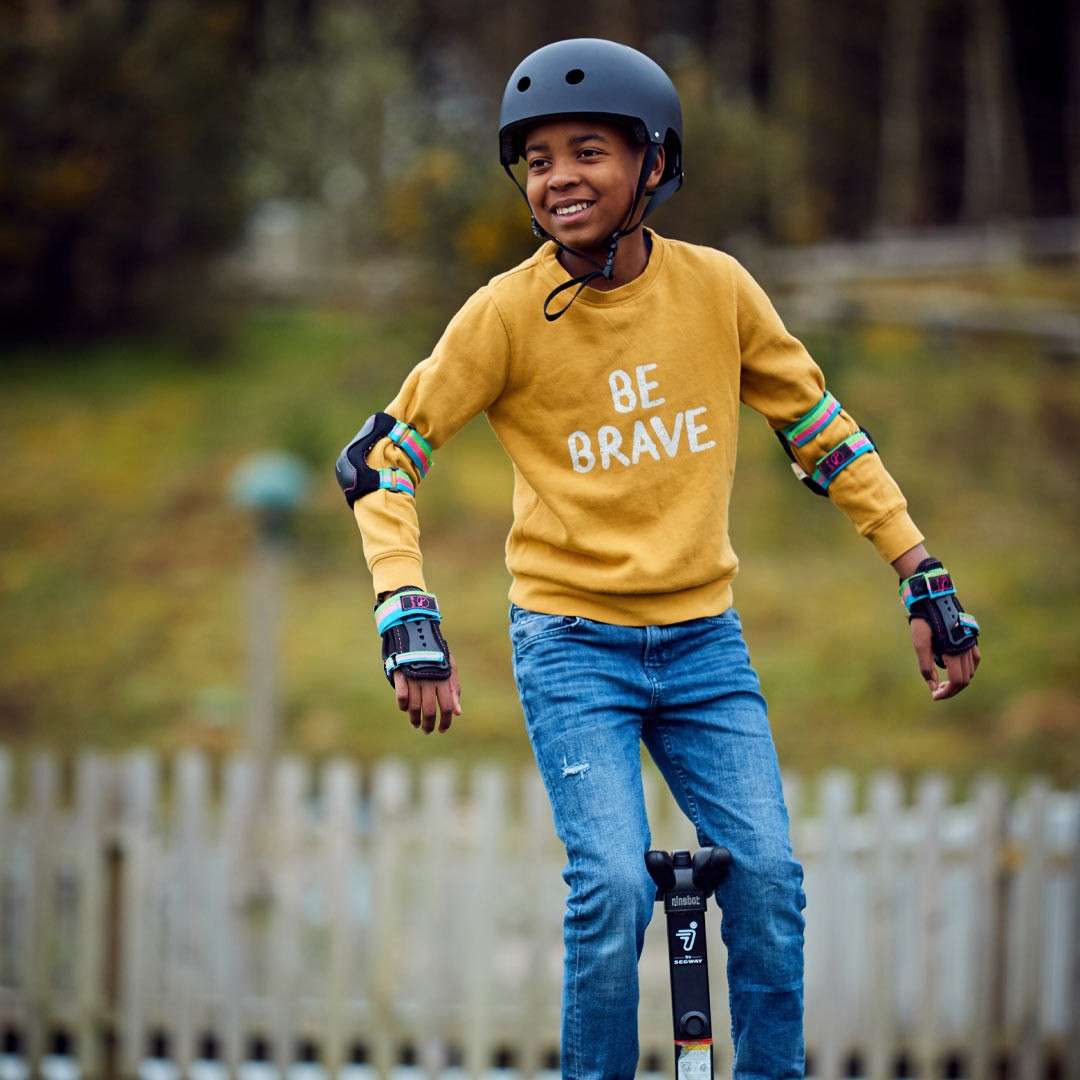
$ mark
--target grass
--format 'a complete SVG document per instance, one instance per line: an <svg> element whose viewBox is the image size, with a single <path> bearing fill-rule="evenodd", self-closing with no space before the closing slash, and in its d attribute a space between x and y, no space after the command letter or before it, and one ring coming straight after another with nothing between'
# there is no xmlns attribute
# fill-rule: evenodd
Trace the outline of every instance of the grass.
<svg viewBox="0 0 1080 1080"><path fill-rule="evenodd" d="M0 403L0 442L5 460L0 566L0 739L11 749L129 746L234 750L245 738L246 586L253 525L227 499L230 473L250 452L284 446L312 466L312 484L291 545L280 666L284 746L306 754L344 753L367 761L386 753L527 761L530 754L510 669L503 542L510 523L511 468L487 424L478 417L445 448L418 497L428 584L439 594L462 677L464 714L449 737L419 736L396 709L379 667L370 582L358 536L331 474L336 451L370 412L385 405L410 367L427 353L449 313L441 310L379 313L287 308L247 312L220 356L199 356L161 342L131 341L74 353L28 351L6 358L6 391ZM733 540L742 562L735 598L767 697L782 765L807 772L846 766L862 776L885 764L910 777L934 768L965 782L986 769L1015 780L1037 771L1068 785L1080 779L1080 616L1075 548L1080 387L1073 367L1019 342L953 341L946 356L906 332L874 329L806 337L838 397L874 435L928 542L957 576L961 596L984 628L984 662L973 685L952 702L932 704L917 672L892 573L836 509L798 486L764 421L745 411L732 512Z"/></svg>

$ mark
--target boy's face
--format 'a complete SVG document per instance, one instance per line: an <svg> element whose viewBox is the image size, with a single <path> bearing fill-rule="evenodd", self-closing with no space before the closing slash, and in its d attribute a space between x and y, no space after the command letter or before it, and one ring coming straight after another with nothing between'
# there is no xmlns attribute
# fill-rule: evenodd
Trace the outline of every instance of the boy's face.
<svg viewBox="0 0 1080 1080"><path fill-rule="evenodd" d="M551 121L530 129L525 138L524 156L527 164L527 195L537 221L550 234L568 246L577 250L603 249L610 234L624 223L636 188L645 148L633 142L620 126L586 117ZM646 184L646 191L656 187L662 174L664 161L662 148L655 167Z"/></svg>

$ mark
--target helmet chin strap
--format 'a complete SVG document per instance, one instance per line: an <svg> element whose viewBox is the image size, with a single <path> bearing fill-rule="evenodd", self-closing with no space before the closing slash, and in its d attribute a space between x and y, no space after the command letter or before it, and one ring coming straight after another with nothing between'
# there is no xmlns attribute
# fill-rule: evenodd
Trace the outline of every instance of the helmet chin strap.
<svg viewBox="0 0 1080 1080"><path fill-rule="evenodd" d="M558 285L546 298L543 306L545 318L550 322L557 320L570 308L581 292L591 281L599 277L612 280L614 265L619 239L632 233L641 226L652 207L652 202L647 206L639 222L631 228L626 228L627 223L632 220L643 193L648 176L655 164L659 151L659 145L650 143L646 151L633 199L623 224L607 238L608 249L606 261L602 267L591 257L564 244L541 227L536 218L526 192L506 163L503 167L525 199L530 211L532 232L540 239L552 240L558 248L587 262L598 268ZM557 295L575 285L579 286L568 303L554 313L548 312L548 306Z"/></svg>

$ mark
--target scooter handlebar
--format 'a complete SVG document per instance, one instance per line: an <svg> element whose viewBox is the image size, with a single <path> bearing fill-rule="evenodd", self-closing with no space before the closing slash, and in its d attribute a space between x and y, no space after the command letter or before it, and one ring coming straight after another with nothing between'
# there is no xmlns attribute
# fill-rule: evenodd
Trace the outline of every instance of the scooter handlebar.
<svg viewBox="0 0 1080 1080"><path fill-rule="evenodd" d="M700 849L693 855L693 879L695 886L707 894L714 892L729 870L733 858L728 849L718 846Z"/></svg>
<svg viewBox="0 0 1080 1080"><path fill-rule="evenodd" d="M684 890L690 885L706 896L714 892L730 868L732 857L728 849L719 846L698 849L691 858L688 851L669 852L660 850L650 850L645 855L646 868L657 886L657 901L663 900L666 894L677 888Z"/></svg>

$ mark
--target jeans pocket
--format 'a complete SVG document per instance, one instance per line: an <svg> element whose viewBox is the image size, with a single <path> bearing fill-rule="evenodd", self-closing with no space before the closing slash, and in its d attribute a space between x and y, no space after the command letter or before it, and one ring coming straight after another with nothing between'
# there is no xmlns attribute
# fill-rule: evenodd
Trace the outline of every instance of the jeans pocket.
<svg viewBox="0 0 1080 1080"><path fill-rule="evenodd" d="M513 648L517 652L538 641L557 636L570 630L580 624L581 617L535 612L515 606L512 610L509 633Z"/></svg>

